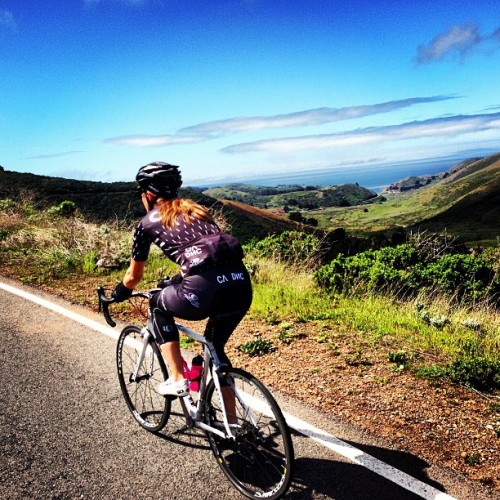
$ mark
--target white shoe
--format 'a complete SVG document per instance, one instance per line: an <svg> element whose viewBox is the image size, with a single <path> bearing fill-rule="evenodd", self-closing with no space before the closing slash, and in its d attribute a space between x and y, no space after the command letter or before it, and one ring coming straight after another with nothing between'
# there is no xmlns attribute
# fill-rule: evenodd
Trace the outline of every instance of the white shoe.
<svg viewBox="0 0 500 500"><path fill-rule="evenodd" d="M187 395L189 391L188 385L188 381L185 379L173 382L169 379L161 383L157 387L157 391L160 395L169 396L177 396L181 397Z"/></svg>

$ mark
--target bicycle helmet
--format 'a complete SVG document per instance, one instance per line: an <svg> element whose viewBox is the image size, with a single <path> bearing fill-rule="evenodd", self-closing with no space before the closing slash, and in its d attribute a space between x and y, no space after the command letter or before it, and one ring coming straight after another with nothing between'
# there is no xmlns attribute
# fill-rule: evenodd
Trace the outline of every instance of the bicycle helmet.
<svg viewBox="0 0 500 500"><path fill-rule="evenodd" d="M137 173L136 180L141 191L148 191L159 197L170 199L175 198L182 183L182 178L178 166L162 162L153 162L141 167Z"/></svg>

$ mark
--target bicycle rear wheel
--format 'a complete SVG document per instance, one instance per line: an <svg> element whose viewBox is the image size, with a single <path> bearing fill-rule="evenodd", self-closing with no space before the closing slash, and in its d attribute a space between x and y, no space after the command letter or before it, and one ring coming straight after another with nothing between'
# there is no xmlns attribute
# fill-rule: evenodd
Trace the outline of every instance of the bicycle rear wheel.
<svg viewBox="0 0 500 500"><path fill-rule="evenodd" d="M153 339L149 340L145 357L137 374L137 378L133 381L133 374L143 348L143 338L140 327L129 325L123 329L118 339L116 357L118 376L122 393L129 409L136 421L144 428L152 432L156 432L162 429L167 422L170 415L171 401L156 392L157 385L168 377L166 366L156 344Z"/></svg>
<svg viewBox="0 0 500 500"><path fill-rule="evenodd" d="M230 368L225 374L219 376L225 395L225 402L234 398L235 410L230 409L231 404L227 404L228 419L235 424L236 440L223 438L211 432L207 432L211 448L220 466L227 477L238 490L249 498L260 498L275 499L283 495L288 489L293 478L294 464L294 452L290 432L280 409L273 397L263 384L250 374L240 369ZM207 388L205 415L205 423L223 430L223 418L219 399L212 379Z"/></svg>

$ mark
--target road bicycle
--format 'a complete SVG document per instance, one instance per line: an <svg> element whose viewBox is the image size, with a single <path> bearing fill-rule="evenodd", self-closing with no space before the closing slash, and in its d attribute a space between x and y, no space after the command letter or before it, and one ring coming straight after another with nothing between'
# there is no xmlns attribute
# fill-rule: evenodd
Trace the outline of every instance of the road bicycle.
<svg viewBox="0 0 500 500"><path fill-rule="evenodd" d="M284 495L290 486L294 470L294 452L290 431L279 406L267 388L256 378L244 370L228 366L220 362L208 330L202 335L181 324L176 323L178 330L203 346L203 360L201 377L195 381L197 390L191 390L187 396L178 398L188 428L196 427L205 431L212 451L223 472L238 491L250 498L276 499ZM171 413L171 402L177 397L161 396L157 391L157 385L167 379L169 375L154 334L150 307L145 326L128 325L123 328L117 342L116 359L118 376L122 393L129 409L136 421L145 429L154 433L159 432L167 423ZM115 300L106 296L103 287L98 287L99 307L109 325L115 327L115 322L109 312L109 306ZM131 298L138 297L149 301L161 288L156 288L148 291L134 292Z"/></svg>

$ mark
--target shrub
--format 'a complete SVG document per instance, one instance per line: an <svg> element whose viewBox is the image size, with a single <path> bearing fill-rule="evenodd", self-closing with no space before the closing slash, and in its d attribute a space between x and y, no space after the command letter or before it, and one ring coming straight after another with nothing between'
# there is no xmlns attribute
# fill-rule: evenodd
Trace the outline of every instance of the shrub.
<svg viewBox="0 0 500 500"><path fill-rule="evenodd" d="M448 376L448 368L439 366L434 364L427 366L419 366L414 368L413 371L414 375L421 378L430 379L433 383Z"/></svg>
<svg viewBox="0 0 500 500"><path fill-rule="evenodd" d="M308 265L314 257L315 253L319 251L320 247L320 239L316 236L298 231L286 231L278 235L269 236L252 245L254 250L258 256L262 257L273 258L296 264L304 263Z"/></svg>
<svg viewBox="0 0 500 500"><path fill-rule="evenodd" d="M394 247L385 247L375 252L375 259L370 270L370 278L368 282L368 288L372 289L381 287L394 286L402 287L406 288L413 281L407 282L412 273L412 269L418 262L418 255L415 249L405 244Z"/></svg>
<svg viewBox="0 0 500 500"><path fill-rule="evenodd" d="M438 292L468 302L479 299L488 299L498 302L500 294L500 278L494 267L494 262L484 259L481 255L455 254L447 254L430 261L422 261L423 255L407 243L393 247L385 247L377 251L370 250L348 257L341 254L326 265L319 268L313 277L319 286L333 291L344 292L357 289L363 292L388 288L397 293L412 294L423 289L434 293Z"/></svg>
<svg viewBox="0 0 500 500"><path fill-rule="evenodd" d="M447 294L468 300L482 298L488 295L493 296L500 292L500 281L496 278L492 265L480 256L476 256L460 254L453 254L449 255L444 255L434 262L429 263L422 271L422 281L425 286L438 290Z"/></svg>
<svg viewBox="0 0 500 500"><path fill-rule="evenodd" d="M268 353L274 352L276 349L271 342L263 339L258 338L244 343L239 346L238 349L240 351L247 354L252 357L257 356L261 356Z"/></svg>
<svg viewBox="0 0 500 500"><path fill-rule="evenodd" d="M413 282L412 277L412 267L418 263L418 253L406 243L395 247L385 247L376 251L370 250L348 257L341 254L326 265L321 267L315 274L314 278L318 285L334 291L348 291L360 286L367 290L391 287L398 288L410 286Z"/></svg>
<svg viewBox="0 0 500 500"><path fill-rule="evenodd" d="M488 360L480 357L456 359L451 365L444 367L433 365L422 367L416 367L412 372L417 376L435 381L438 379L446 378L457 384L483 391L488 392L500 389L500 362Z"/></svg>
<svg viewBox="0 0 500 500"><path fill-rule="evenodd" d="M48 209L47 214L52 217L69 217L75 214L77 209L77 205L72 201L66 200L57 205L52 207Z"/></svg>
<svg viewBox="0 0 500 500"><path fill-rule="evenodd" d="M343 291L344 287L345 265L346 257L341 253L337 258L333 259L330 263L319 268L314 274L314 279L319 286L332 291Z"/></svg>
<svg viewBox="0 0 500 500"><path fill-rule="evenodd" d="M83 255L82 258L82 269L85 274L92 274L94 271L96 267L97 259L97 251L93 250L91 250Z"/></svg>
<svg viewBox="0 0 500 500"><path fill-rule="evenodd" d="M484 391L491 391L496 389L500 389L500 362L496 361L490 361L483 358L467 358L457 360L448 368L448 376L453 382L458 383Z"/></svg>
<svg viewBox="0 0 500 500"><path fill-rule="evenodd" d="M9 198L5 198L0 200L0 211L7 213L9 213L14 212L17 207L18 204L13 200Z"/></svg>
<svg viewBox="0 0 500 500"><path fill-rule="evenodd" d="M43 252L39 261L41 270L40 276L43 282L46 279L58 279L66 277L80 268L80 257L77 253L71 252L67 252L59 248L50 248Z"/></svg>
<svg viewBox="0 0 500 500"><path fill-rule="evenodd" d="M388 358L389 362L396 364L399 366L406 366L410 363L411 357L406 351L400 350L399 351L391 352L388 353Z"/></svg>

